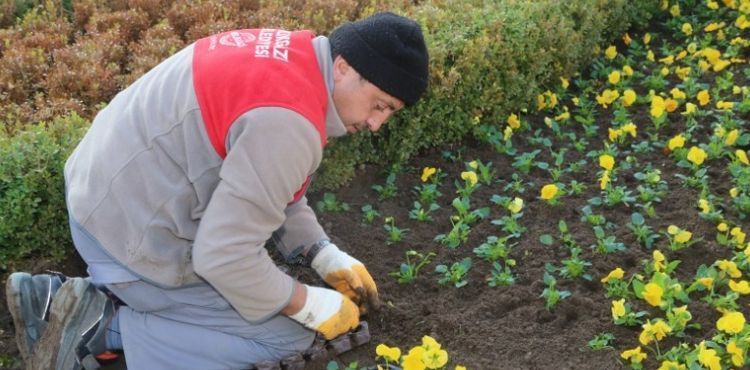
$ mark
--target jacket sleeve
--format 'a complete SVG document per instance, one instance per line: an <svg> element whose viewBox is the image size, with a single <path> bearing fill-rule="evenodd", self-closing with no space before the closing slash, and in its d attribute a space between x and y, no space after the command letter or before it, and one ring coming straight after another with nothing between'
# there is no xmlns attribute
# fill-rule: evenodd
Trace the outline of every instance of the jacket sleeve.
<svg viewBox="0 0 750 370"><path fill-rule="evenodd" d="M277 249L287 258L308 249L313 244L323 239L328 239L327 235L319 223L313 209L308 205L306 197L302 197L299 201L288 206L285 211L286 219L281 228L274 233L274 239Z"/></svg>
<svg viewBox="0 0 750 370"><path fill-rule="evenodd" d="M201 220L193 247L194 270L222 294L244 318L252 322L260 322L269 318L286 306L293 293L293 279L279 270L266 251L264 244L286 219L285 209L295 193L319 164L322 156L319 136L313 125L297 113L281 108L257 108L239 117L233 125L227 138L227 154L220 171L220 180Z"/></svg>

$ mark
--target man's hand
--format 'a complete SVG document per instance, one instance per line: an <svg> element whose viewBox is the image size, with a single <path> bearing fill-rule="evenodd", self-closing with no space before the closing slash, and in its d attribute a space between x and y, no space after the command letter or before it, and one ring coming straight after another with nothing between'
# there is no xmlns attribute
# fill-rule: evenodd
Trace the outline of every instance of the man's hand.
<svg viewBox="0 0 750 370"><path fill-rule="evenodd" d="M328 340L333 339L340 335L352 330L359 325L359 311L356 305L345 296L334 290L319 287L305 286L306 290L306 298L303 308L297 312L287 316L307 327L320 333Z"/></svg>
<svg viewBox="0 0 750 370"><path fill-rule="evenodd" d="M373 279L365 267L361 262L342 251L334 244L331 243L322 249L312 261L311 265L316 271L328 284L360 306L360 310L365 314L369 307L375 309L379 308L380 304L377 288Z"/></svg>

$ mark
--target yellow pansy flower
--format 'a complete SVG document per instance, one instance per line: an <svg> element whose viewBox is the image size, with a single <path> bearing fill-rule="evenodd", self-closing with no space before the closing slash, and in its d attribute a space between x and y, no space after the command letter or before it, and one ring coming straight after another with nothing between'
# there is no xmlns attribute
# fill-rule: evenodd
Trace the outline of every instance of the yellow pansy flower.
<svg viewBox="0 0 750 370"><path fill-rule="evenodd" d="M750 27L750 20L743 14L736 19L735 23L736 27L742 30L746 29L746 28Z"/></svg>
<svg viewBox="0 0 750 370"><path fill-rule="evenodd" d="M674 61L674 56L672 55L670 55L659 59L659 62L667 65L671 65Z"/></svg>
<svg viewBox="0 0 750 370"><path fill-rule="evenodd" d="M631 89L628 89L623 92L623 104L626 108L630 106L636 101L637 95L635 91Z"/></svg>
<svg viewBox="0 0 750 370"><path fill-rule="evenodd" d="M600 280L602 283L606 283L613 279L622 279L624 276L624 271L622 268L618 267L614 269L609 273L609 274Z"/></svg>
<svg viewBox="0 0 750 370"><path fill-rule="evenodd" d="M697 279L698 283L699 283L708 289L711 289L713 285L714 279L710 277L705 277Z"/></svg>
<svg viewBox="0 0 750 370"><path fill-rule="evenodd" d="M702 90L698 92L697 97L698 101L701 106L703 106L707 105L710 101L710 95L708 91L709 90Z"/></svg>
<svg viewBox="0 0 750 370"><path fill-rule="evenodd" d="M724 232L728 230L728 225L725 223L723 222L717 225L717 230L721 232Z"/></svg>
<svg viewBox="0 0 750 370"><path fill-rule="evenodd" d="M464 366L460 365L456 365L454 370L466 370L468 369Z"/></svg>
<svg viewBox="0 0 750 370"><path fill-rule="evenodd" d="M744 365L745 359L745 354L743 349L738 346L735 340L730 340L727 344L726 348L727 352L731 355L731 360L734 365L739 367Z"/></svg>
<svg viewBox="0 0 750 370"><path fill-rule="evenodd" d="M513 130L510 126L506 126L503 132L503 140L507 141L508 140L512 137L513 131Z"/></svg>
<svg viewBox="0 0 750 370"><path fill-rule="evenodd" d="M675 361L664 360L661 364L659 368L656 370L685 370L687 369L685 365Z"/></svg>
<svg viewBox="0 0 750 370"><path fill-rule="evenodd" d="M682 244L686 243L691 239L692 235L692 233L688 231L684 230L680 230L675 236L675 242Z"/></svg>
<svg viewBox="0 0 750 370"><path fill-rule="evenodd" d="M699 199L698 203L698 207L700 208L702 213L708 213L711 211L711 207L709 202L705 199Z"/></svg>
<svg viewBox="0 0 750 370"><path fill-rule="evenodd" d="M477 161L475 160L468 162L468 167L472 168L473 169L477 169L478 165Z"/></svg>
<svg viewBox="0 0 750 370"><path fill-rule="evenodd" d="M693 32L693 28L691 24L689 23L683 23L681 29L681 30L686 36L690 36Z"/></svg>
<svg viewBox="0 0 750 370"><path fill-rule="evenodd" d="M600 179L600 188L601 190L605 190L610 182L611 179L609 173L611 172L609 171L604 171Z"/></svg>
<svg viewBox="0 0 750 370"><path fill-rule="evenodd" d="M611 129L613 128L608 128L608 136L609 140L613 142L617 140L621 133L619 130Z"/></svg>
<svg viewBox="0 0 750 370"><path fill-rule="evenodd" d="M744 295L750 294L750 284L745 280L739 280L741 281L737 282L734 280L730 280L728 284L729 288L733 291Z"/></svg>
<svg viewBox="0 0 750 370"><path fill-rule="evenodd" d="M398 362L401 356L401 350L397 347L389 347L384 344L379 344L376 348L376 354L381 357L385 358L388 362Z"/></svg>
<svg viewBox="0 0 750 370"><path fill-rule="evenodd" d="M648 345L654 338L658 341L664 338L668 334L673 330L667 323L660 319L656 319L653 323L649 321L642 325L643 330L638 340L644 345Z"/></svg>
<svg viewBox="0 0 750 370"><path fill-rule="evenodd" d="M749 162L748 157L745 151L741 149L737 149L735 152L735 155L739 161L743 164L748 165L750 165L750 160Z"/></svg>
<svg viewBox="0 0 750 370"><path fill-rule="evenodd" d="M675 4L670 7L670 13L673 17L677 17L680 16L680 8L678 4Z"/></svg>
<svg viewBox="0 0 750 370"><path fill-rule="evenodd" d="M653 306L658 307L661 303L663 292L663 288L656 284L651 282L645 285L643 293L643 297L649 304Z"/></svg>
<svg viewBox="0 0 750 370"><path fill-rule="evenodd" d="M739 195L739 189L736 187L734 187L730 189L729 192L730 197L735 198Z"/></svg>
<svg viewBox="0 0 750 370"><path fill-rule="evenodd" d="M422 360L425 365L428 369L437 369L442 368L446 364L448 360L448 356L447 351L440 349L431 349L424 352Z"/></svg>
<svg viewBox="0 0 750 370"><path fill-rule="evenodd" d="M637 127L634 123L630 122L621 127L622 131L628 134L632 137L636 137L637 133Z"/></svg>
<svg viewBox="0 0 750 370"><path fill-rule="evenodd" d="M704 31L707 32L712 32L717 30L720 29L725 26L725 23L723 22L719 23L713 22L704 27Z"/></svg>
<svg viewBox="0 0 750 370"><path fill-rule="evenodd" d="M633 75L634 74L634 70L628 65L624 65L622 68L623 73L624 75L629 77Z"/></svg>
<svg viewBox="0 0 750 370"><path fill-rule="evenodd" d="M622 37L623 43L626 45L631 45L629 44L633 41L632 40L628 33L625 33Z"/></svg>
<svg viewBox="0 0 750 370"><path fill-rule="evenodd" d="M668 67L664 67L660 70L660 74L664 77L668 76L670 72L670 69Z"/></svg>
<svg viewBox="0 0 750 370"><path fill-rule="evenodd" d="M665 261L666 259L664 255L658 249L653 251L652 256L654 263L653 263L655 272L656 271L661 271L665 266Z"/></svg>
<svg viewBox="0 0 750 370"><path fill-rule="evenodd" d="M653 52L654 51L648 50L647 53L647 60L652 61L652 62L655 61L655 56Z"/></svg>
<svg viewBox="0 0 750 370"><path fill-rule="evenodd" d="M699 166L704 162L707 157L707 154L703 149L696 146L692 146L689 150L687 155L687 159L694 164L698 166Z"/></svg>
<svg viewBox="0 0 750 370"><path fill-rule="evenodd" d="M656 95L652 97L650 113L652 117L657 118L661 117L663 115L666 108L664 99L661 97L657 95Z"/></svg>
<svg viewBox="0 0 750 370"><path fill-rule="evenodd" d="M614 320L617 320L626 314L626 310L624 305L625 301L624 297L623 299L617 300L611 302L611 310L612 316Z"/></svg>
<svg viewBox="0 0 750 370"><path fill-rule="evenodd" d="M651 40L651 36L650 33L645 33L643 37L643 43L647 45L649 44Z"/></svg>
<svg viewBox="0 0 750 370"><path fill-rule="evenodd" d="M433 167L424 167L422 172L421 179L422 182L425 182L429 180L429 178L437 172L437 169Z"/></svg>
<svg viewBox="0 0 750 370"><path fill-rule="evenodd" d="M691 72L691 68L689 67L677 67L675 70L675 74L682 80L686 80L689 75Z"/></svg>
<svg viewBox="0 0 750 370"><path fill-rule="evenodd" d="M476 185L478 181L478 177L474 171L465 171L461 173L460 177L464 180L469 183L470 187Z"/></svg>
<svg viewBox="0 0 750 370"><path fill-rule="evenodd" d="M738 129L734 129L729 132L725 138L725 144L728 145L734 145L739 135L739 131Z"/></svg>
<svg viewBox="0 0 750 370"><path fill-rule="evenodd" d="M540 198L544 200L548 200L553 199L558 192L558 187L554 184L547 184L541 189Z"/></svg>
<svg viewBox="0 0 750 370"><path fill-rule="evenodd" d="M730 311L723 314L721 318L717 320L717 329L730 334L736 334L743 330L745 324L745 320L744 315L740 312L734 311Z"/></svg>
<svg viewBox="0 0 750 370"><path fill-rule="evenodd" d="M612 170L615 162L614 158L611 155L607 154L603 154L599 156L599 165L603 168L607 170Z"/></svg>
<svg viewBox="0 0 750 370"><path fill-rule="evenodd" d="M517 115L513 113L509 115L506 121L508 125L509 126L513 129L518 129L520 126L520 121Z"/></svg>
<svg viewBox="0 0 750 370"><path fill-rule="evenodd" d="M569 80L563 77L559 77L561 82L561 85L563 89L567 89L569 86Z"/></svg>
<svg viewBox="0 0 750 370"><path fill-rule="evenodd" d="M721 370L721 361L719 356L717 356L716 351L712 349L707 349L705 346L705 342L701 342L699 346L699 352L698 359L701 364L707 367L711 370Z"/></svg>
<svg viewBox="0 0 750 370"><path fill-rule="evenodd" d="M686 99L686 95L683 91L676 87L671 90L670 91L671 96L672 94L673 99L678 100L684 100Z"/></svg>
<svg viewBox="0 0 750 370"><path fill-rule="evenodd" d="M665 100L665 110L670 113L675 111L679 106L678 102L675 100L670 98Z"/></svg>
<svg viewBox="0 0 750 370"><path fill-rule="evenodd" d="M401 365L402 365L403 370L422 370L427 369L423 361L423 356L425 352L425 348L418 346L411 349L407 355L403 357Z"/></svg>
<svg viewBox="0 0 750 370"><path fill-rule="evenodd" d="M732 261L728 260L718 260L717 263L718 268L728 274L732 278L740 278L742 275L741 271L737 267L736 263Z"/></svg>
<svg viewBox="0 0 750 370"><path fill-rule="evenodd" d="M609 83L615 85L619 83L620 81L621 75L619 71L613 71L608 75L608 79Z"/></svg>
<svg viewBox="0 0 750 370"><path fill-rule="evenodd" d="M515 197L508 205L507 207L511 212L515 214L520 212L523 208L524 201L521 198Z"/></svg>
<svg viewBox="0 0 750 370"><path fill-rule="evenodd" d="M695 113L697 109L697 107L695 104L688 102L685 107L686 108L684 114L689 115Z"/></svg>
<svg viewBox="0 0 750 370"><path fill-rule="evenodd" d="M642 351L640 346L629 350L624 350L621 354L621 358L628 360L635 363L640 363L647 358L647 354Z"/></svg>
<svg viewBox="0 0 750 370"><path fill-rule="evenodd" d="M685 143L685 138L682 134L678 134L669 140L667 145L669 150L672 150L683 147Z"/></svg>
<svg viewBox="0 0 750 370"><path fill-rule="evenodd" d="M730 110L733 108L734 104L733 102L722 101L718 101L716 104L716 109Z"/></svg>
<svg viewBox="0 0 750 370"><path fill-rule="evenodd" d="M610 45L605 51L605 57L610 60L614 59L617 55L617 51L616 46L612 45Z"/></svg>

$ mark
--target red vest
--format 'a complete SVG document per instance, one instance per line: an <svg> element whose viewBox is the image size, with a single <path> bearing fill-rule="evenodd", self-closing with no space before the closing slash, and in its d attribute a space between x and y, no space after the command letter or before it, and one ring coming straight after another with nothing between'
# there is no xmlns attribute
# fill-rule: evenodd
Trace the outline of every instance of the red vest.
<svg viewBox="0 0 750 370"><path fill-rule="evenodd" d="M290 31L271 29L244 29L222 33L198 40L194 47L193 66L194 87L208 136L217 154L224 159L226 155L225 141L230 127L238 117L254 108L268 106L287 108L300 114L314 125L320 136L321 146L326 144L325 116L327 108L327 91L311 41L314 36L310 31ZM302 197L310 181L309 176L292 198L294 203Z"/></svg>

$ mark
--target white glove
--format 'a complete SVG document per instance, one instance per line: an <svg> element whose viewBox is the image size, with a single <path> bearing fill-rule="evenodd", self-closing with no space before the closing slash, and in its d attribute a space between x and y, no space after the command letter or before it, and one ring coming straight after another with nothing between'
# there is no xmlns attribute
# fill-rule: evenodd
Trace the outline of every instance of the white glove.
<svg viewBox="0 0 750 370"><path fill-rule="evenodd" d="M353 302L343 295L334 290L318 287L306 286L307 292L307 297L304 306L298 313L288 316L306 327L321 333L328 340L333 339L342 334L352 330L359 325L359 311L357 307Z"/></svg>
<svg viewBox="0 0 750 370"><path fill-rule="evenodd" d="M335 244L331 243L321 249L311 262L312 267L320 276L328 284L360 306L360 309L364 312L368 306L375 308L379 307L379 297L376 285L373 279L365 267L361 262L342 251Z"/></svg>

